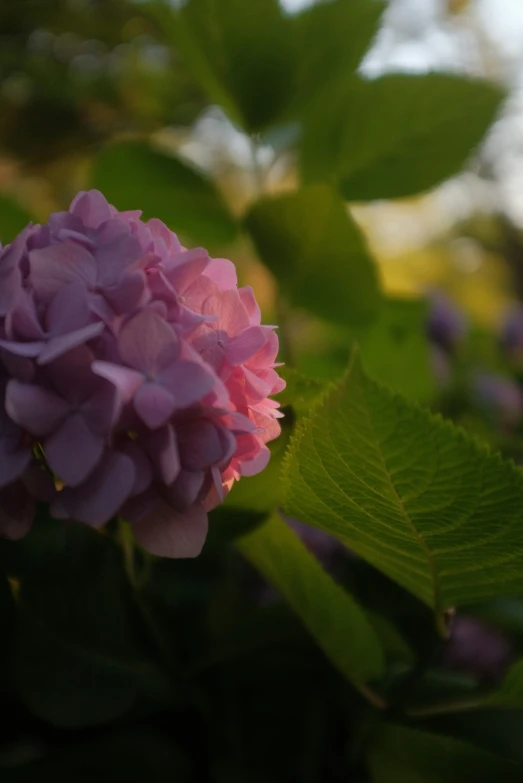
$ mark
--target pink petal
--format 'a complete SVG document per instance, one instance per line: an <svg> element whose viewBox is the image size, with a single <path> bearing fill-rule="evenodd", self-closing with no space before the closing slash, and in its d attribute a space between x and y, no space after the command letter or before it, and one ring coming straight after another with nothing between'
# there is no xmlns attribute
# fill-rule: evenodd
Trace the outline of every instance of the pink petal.
<svg viewBox="0 0 523 783"><path fill-rule="evenodd" d="M214 281L219 286L221 290L236 289L237 285L237 277L235 265L230 260L222 258L214 258L205 271L205 275Z"/></svg>
<svg viewBox="0 0 523 783"><path fill-rule="evenodd" d="M152 554L164 557L177 558L193 558L199 555L204 545L208 530L208 521L207 514L201 506L193 506L183 513L176 512L165 503L161 503L149 515L132 525L134 535L139 544Z"/></svg>
<svg viewBox="0 0 523 783"><path fill-rule="evenodd" d="M262 446L257 456L249 460L241 461L240 468L241 475L246 477L256 475L265 469L270 459L270 451L266 446Z"/></svg>
<svg viewBox="0 0 523 783"><path fill-rule="evenodd" d="M135 394L133 401L134 407L137 413L146 425L151 429L156 429L167 423L175 408L175 401L173 395L165 388L154 382L150 382L142 384Z"/></svg>
<svg viewBox="0 0 523 783"><path fill-rule="evenodd" d="M103 453L104 445L104 439L93 434L88 428L81 414L75 413L67 418L65 422L45 441L44 448L47 460L54 473L65 483L69 486L74 487L82 483L97 465Z"/></svg>
<svg viewBox="0 0 523 783"><path fill-rule="evenodd" d="M118 343L122 361L126 364L152 377L177 359L179 352L179 338L169 324L153 310L148 308L129 321L123 328L119 336Z"/></svg>
<svg viewBox="0 0 523 783"><path fill-rule="evenodd" d="M177 255L172 260L165 268L165 270L168 280L178 293L183 294L186 290L204 271L208 267L210 260L207 251L201 248L194 248Z"/></svg>
<svg viewBox="0 0 523 783"><path fill-rule="evenodd" d="M228 334L229 338L238 335L250 326L250 321L246 310L242 303L236 290L226 290L215 296L208 297L202 304L202 313L206 315L214 315L218 317L217 323L212 325L216 328L224 330Z"/></svg>
<svg viewBox="0 0 523 783"><path fill-rule="evenodd" d="M86 227L96 229L103 222L110 219L112 216L110 206L103 195L98 190L91 190L87 192L79 192L73 200L70 206L70 212L80 218Z"/></svg>
<svg viewBox="0 0 523 783"><path fill-rule="evenodd" d="M143 374L135 370L105 361L94 361L92 365L92 371L97 375L111 382L117 388L121 395L124 403L130 401L138 388L144 382L144 378Z"/></svg>
<svg viewBox="0 0 523 783"><path fill-rule="evenodd" d="M16 380L10 380L6 389L5 409L12 420L35 436L46 436L55 430L65 418L68 412L68 406L65 401L53 393L37 386L20 382Z"/></svg>
<svg viewBox="0 0 523 783"><path fill-rule="evenodd" d="M252 325L260 325L261 321L261 312L256 300L252 286L245 286L237 290L241 301L247 312Z"/></svg>
<svg viewBox="0 0 523 783"><path fill-rule="evenodd" d="M67 487L60 492L51 506L51 514L60 518L69 518L90 525L97 526L106 523L117 513L132 491L135 480L135 472L132 460L127 456L115 451L108 451L104 457L86 481L77 488Z"/></svg>
<svg viewBox="0 0 523 783"><path fill-rule="evenodd" d="M262 328L257 326L251 326L244 330L241 334L236 337L232 338L224 348L225 356L230 363L237 366L244 363L258 352L266 342L266 336Z"/></svg>
<svg viewBox="0 0 523 783"><path fill-rule="evenodd" d="M29 253L29 258L31 273L31 282L39 299L49 303L56 293L66 284L75 281L82 281L87 288L93 288L96 283L96 263L91 253L76 243L67 242L54 244L44 248L33 250Z"/></svg>
<svg viewBox="0 0 523 783"><path fill-rule="evenodd" d="M181 468L177 442L174 430L171 425L167 425L162 428L152 433L143 444L153 464L158 470L165 484L169 485L173 483L179 473Z"/></svg>
<svg viewBox="0 0 523 783"><path fill-rule="evenodd" d="M191 361L179 360L171 365L158 376L158 380L174 397L176 408L180 409L192 405L202 399L213 387L216 381L212 373L200 364Z"/></svg>

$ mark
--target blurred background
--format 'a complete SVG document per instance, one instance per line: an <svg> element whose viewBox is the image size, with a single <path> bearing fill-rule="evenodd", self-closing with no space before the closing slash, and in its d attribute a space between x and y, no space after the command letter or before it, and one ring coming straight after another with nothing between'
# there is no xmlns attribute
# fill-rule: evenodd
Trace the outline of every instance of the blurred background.
<svg viewBox="0 0 523 783"><path fill-rule="evenodd" d="M299 129L294 121L284 122L248 137L220 106L214 104L177 46L165 16L169 5L117 0L1 0L0 11L0 240L8 243L28 219L44 222L51 211L65 208L78 189L97 185L115 204L143 208L148 215L157 214L192 244L205 244L212 252L230 255L240 267L243 280L253 284L268 316L275 310L274 279L258 261L250 243L237 234L225 213L238 217L258 195L292 189L298 181L296 146ZM352 205L352 213L365 232L379 267L383 287L389 295L418 296L435 289L443 290L463 312L465 320L485 329L501 331L507 310L523 296L523 249L520 231L523 221L523 7L518 0L389 0L378 34L360 65L360 72L371 77L391 71L414 73L445 71L486 78L504 87L509 94L500 116L465 172L422 196ZM346 360L346 339L305 314L293 314L287 318L285 341L297 367L319 377L336 377ZM162 152L175 156L171 176L141 148L112 146L113 142L146 141ZM286 14L293 15L314 4L305 0L282 0ZM220 199L211 198L214 219L204 215L211 187ZM192 175L192 167L206 176L207 191ZM443 377L448 370L436 356L436 372ZM173 10L182 3L171 0Z"/></svg>

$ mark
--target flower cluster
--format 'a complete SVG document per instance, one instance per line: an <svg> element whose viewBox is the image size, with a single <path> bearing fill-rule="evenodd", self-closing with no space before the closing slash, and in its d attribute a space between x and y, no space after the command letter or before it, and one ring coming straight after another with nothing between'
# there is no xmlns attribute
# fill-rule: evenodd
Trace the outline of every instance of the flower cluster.
<svg viewBox="0 0 523 783"><path fill-rule="evenodd" d="M278 403L268 398L285 387L274 367L279 344L273 326L261 326L259 309L250 286L238 288L234 265L226 259L211 259L204 249L184 249L175 235L160 220L141 221L139 212L117 212L97 190L78 194L68 212L53 213L45 226L28 226L0 255L0 392L0 533L13 539L24 535L31 525L36 499L49 503L52 516L98 526L119 514L131 523L136 539L152 553L175 557L195 556L201 550L207 531L207 511L219 503L236 479L262 471L270 457L266 443L280 434Z"/></svg>

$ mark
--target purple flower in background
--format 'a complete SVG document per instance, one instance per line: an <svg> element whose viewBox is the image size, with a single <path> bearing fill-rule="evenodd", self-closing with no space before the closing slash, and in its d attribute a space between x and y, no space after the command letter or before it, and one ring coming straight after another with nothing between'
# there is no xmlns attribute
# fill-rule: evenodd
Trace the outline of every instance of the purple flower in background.
<svg viewBox="0 0 523 783"><path fill-rule="evenodd" d="M427 334L430 341L447 353L453 353L464 338L467 330L467 322L463 313L446 295L439 291L431 291L428 296L429 310L427 321Z"/></svg>
<svg viewBox="0 0 523 783"><path fill-rule="evenodd" d="M517 425L521 419L523 411L523 395L521 389L515 381L508 377L485 372L476 373L472 381L472 393L475 400L479 405L498 419L504 425L509 427Z"/></svg>
<svg viewBox="0 0 523 783"><path fill-rule="evenodd" d="M510 642L500 631L471 617L457 615L452 622L450 637L443 650L442 662L445 667L471 675L482 681L497 682L503 678L512 661L513 651Z"/></svg>
<svg viewBox="0 0 523 783"><path fill-rule="evenodd" d="M513 306L505 315L501 328L500 342L503 349L510 359L519 365L523 365L523 306L518 304Z"/></svg>
<svg viewBox="0 0 523 783"><path fill-rule="evenodd" d="M250 287L238 288L234 265L226 259L211 259L203 248L183 249L176 236L159 220L140 221L140 212L117 212L98 191L77 194L69 211L53 214L45 226L28 226L0 255L0 534L15 539L30 528L36 499L49 503L54 517L100 526L119 513L131 523L137 540L152 553L172 557L192 557L201 551L207 533L207 511L221 502L235 480L262 471L270 456L266 443L280 434L278 403L268 398L285 387L275 369L278 341L273 327L261 326L259 309Z"/></svg>

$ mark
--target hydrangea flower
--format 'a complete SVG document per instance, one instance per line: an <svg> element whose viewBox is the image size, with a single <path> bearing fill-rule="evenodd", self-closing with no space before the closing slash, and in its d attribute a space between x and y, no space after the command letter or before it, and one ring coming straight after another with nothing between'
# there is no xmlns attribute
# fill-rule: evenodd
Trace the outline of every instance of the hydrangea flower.
<svg viewBox="0 0 523 783"><path fill-rule="evenodd" d="M128 520L139 543L156 555L191 558L201 551L207 532L207 512L222 501L235 480L262 471L270 456L266 443L280 434L278 403L268 398L285 387L275 368L279 342L272 326L263 326L252 288L238 286L234 265L226 259L211 259L205 249L186 249L160 220L141 221L139 212L117 212L97 190L78 194L68 211L53 214L45 226L28 226L0 255L0 535L15 539L25 534L31 525L36 501L48 502L53 516L100 527L118 513Z"/></svg>

